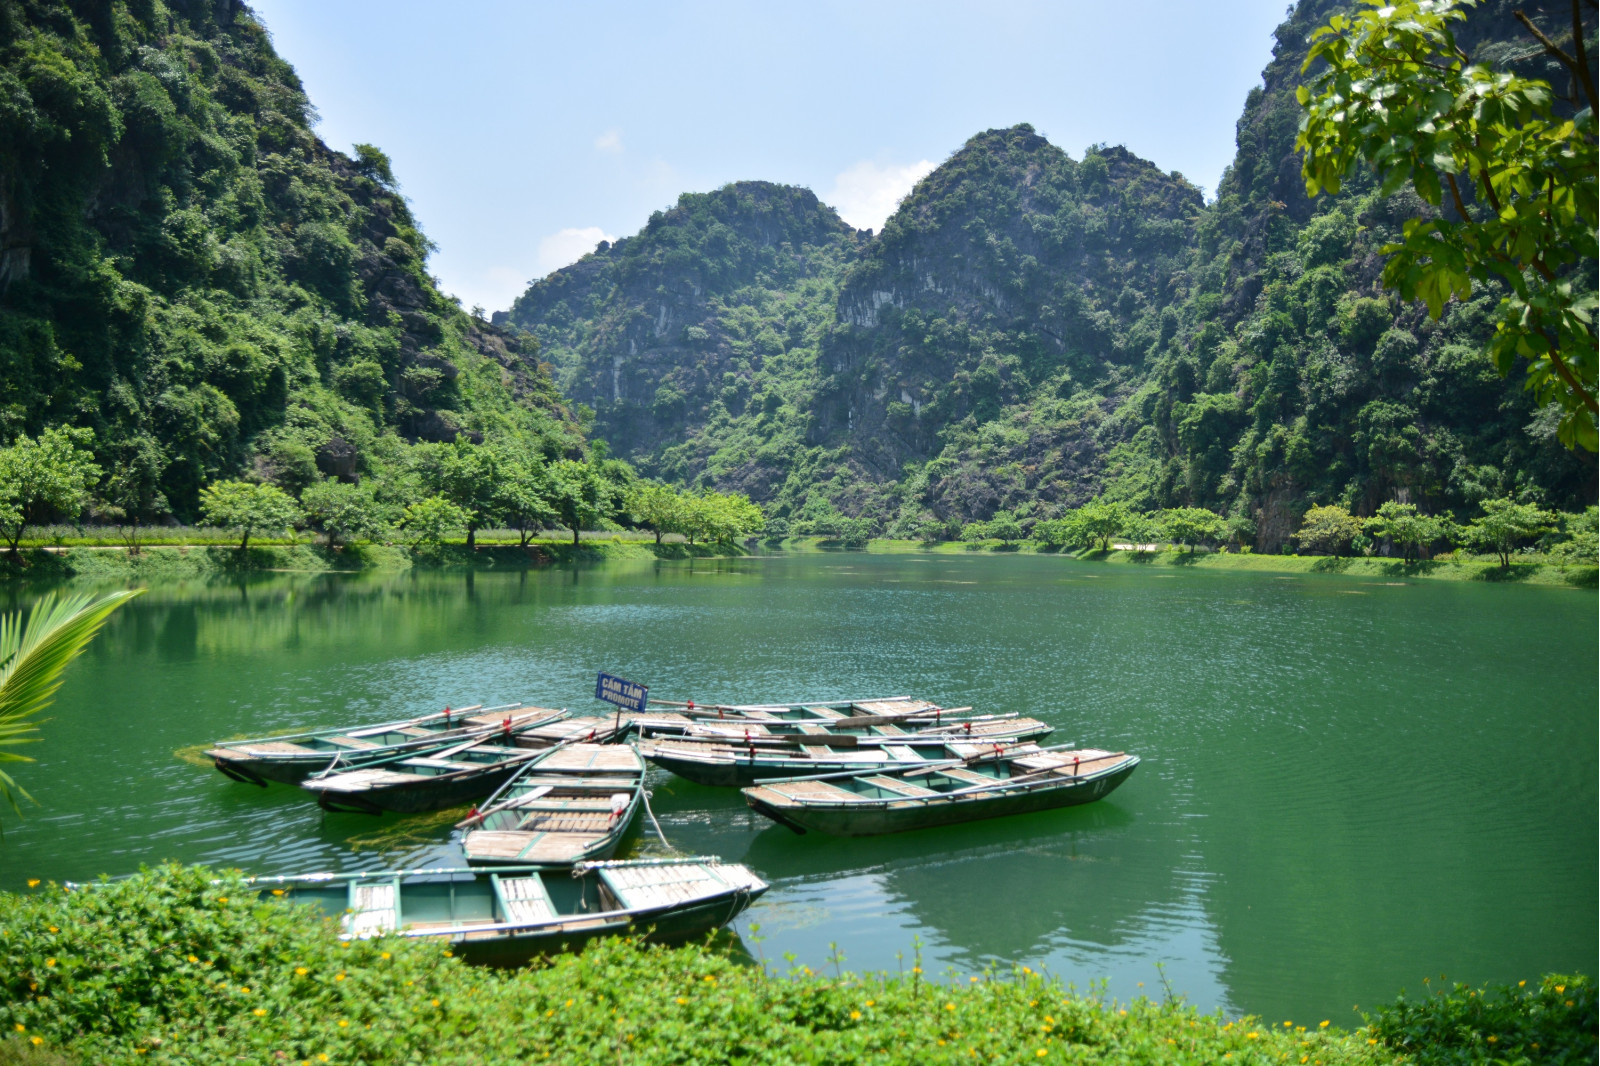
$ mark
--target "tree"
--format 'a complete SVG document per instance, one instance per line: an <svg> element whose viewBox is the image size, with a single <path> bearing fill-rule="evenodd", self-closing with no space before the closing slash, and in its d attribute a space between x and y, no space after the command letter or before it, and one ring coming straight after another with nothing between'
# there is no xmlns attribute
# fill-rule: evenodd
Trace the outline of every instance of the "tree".
<svg viewBox="0 0 1600 1066"><path fill-rule="evenodd" d="M534 533L556 520L557 515L550 499L551 490L547 467L541 457L530 455L504 459L500 465L500 475L494 489L493 503L502 520L519 533L519 546L526 547Z"/></svg>
<svg viewBox="0 0 1600 1066"><path fill-rule="evenodd" d="M462 508L441 496L435 495L407 506L401 523L410 535L414 546L431 551L439 550L447 537L467 527L473 517Z"/></svg>
<svg viewBox="0 0 1600 1066"><path fill-rule="evenodd" d="M1121 533L1130 516L1129 510L1125 504L1097 497L1076 510L1071 516L1083 538L1091 542L1098 542L1101 550L1109 550L1111 539Z"/></svg>
<svg viewBox="0 0 1600 1066"><path fill-rule="evenodd" d="M1055 549L1077 546L1077 532L1076 523L1066 517L1036 521L1031 532L1031 538L1043 547Z"/></svg>
<svg viewBox="0 0 1600 1066"><path fill-rule="evenodd" d="M1422 548L1442 538L1447 532L1445 523L1434 517L1420 514L1415 505L1388 501L1379 507L1377 514L1364 523L1364 531L1377 538L1386 538L1401 548L1403 561L1412 562L1418 557Z"/></svg>
<svg viewBox="0 0 1600 1066"><path fill-rule="evenodd" d="M35 602L25 622L20 611L0 617L0 749L37 741L38 725L30 719L52 702L66 665L84 649L113 611L144 590L114 591L98 598L83 593L58 599L52 592ZM18 797L31 798L7 773L0 769L0 796L19 814ZM10 750L0 750L0 763L34 761Z"/></svg>
<svg viewBox="0 0 1600 1066"><path fill-rule="evenodd" d="M593 528L603 517L608 494L597 471L591 464L563 459L550 465L550 501L556 515L572 532L574 546L578 545L580 530Z"/></svg>
<svg viewBox="0 0 1600 1066"><path fill-rule="evenodd" d="M668 533L681 533L685 517L685 507L680 494L669 486L657 482L641 480L634 485L627 498L625 508L637 522L654 533L656 544L661 544L663 536Z"/></svg>
<svg viewBox="0 0 1600 1066"><path fill-rule="evenodd" d="M1348 512L1345 508L1333 505L1311 507L1306 513L1295 537L1300 550L1340 555L1361 531L1362 523Z"/></svg>
<svg viewBox="0 0 1600 1066"><path fill-rule="evenodd" d="M326 535L328 548L333 549L341 539L348 541L360 538L371 539L381 535L389 528L381 507L375 500L371 490L358 485L331 480L324 480L310 486L302 493L301 504L310 523Z"/></svg>
<svg viewBox="0 0 1600 1066"><path fill-rule="evenodd" d="M1362 162L1374 170L1387 196L1409 182L1436 209L1448 194L1450 211L1405 222L1402 243L1385 246L1384 283L1407 299L1423 299L1436 320L1450 296L1468 299L1476 284L1503 283L1508 290L1488 352L1496 368L1504 375L1523 357L1530 361L1526 384L1541 405L1556 401L1563 411L1558 437L1569 447L1596 448L1596 292L1581 264L1595 256L1597 211L1596 83L1587 59L1579 0L1572 0L1574 55L1558 47L1519 11L1517 16L1549 54L1569 68L1577 91L1572 120L1553 114L1551 85L1474 62L1456 43L1451 27L1476 0L1400 0L1351 15L1336 14L1316 34L1302 70L1326 66L1296 93L1304 110L1296 146L1304 150L1303 174L1309 196L1338 191L1343 179Z"/></svg>
<svg viewBox="0 0 1600 1066"><path fill-rule="evenodd" d="M241 535L240 550L244 551L252 534L284 533L303 517L293 499L274 485L235 480L214 482L200 492L200 510L206 521L216 527L233 530Z"/></svg>
<svg viewBox="0 0 1600 1066"><path fill-rule="evenodd" d="M1163 534L1162 526L1154 516L1139 512L1131 512L1123 527L1122 532L1129 540L1134 551L1142 551L1144 545L1156 543Z"/></svg>
<svg viewBox="0 0 1600 1066"><path fill-rule="evenodd" d="M501 476L501 455L495 448L473 443L459 434L453 443L424 446L418 459L425 489L450 501L467 515L467 550L475 550L475 532L483 523L496 520L498 513L497 487Z"/></svg>
<svg viewBox="0 0 1600 1066"><path fill-rule="evenodd" d="M101 471L88 448L93 438L89 429L54 427L45 430L35 439L22 435L9 447L0 449L0 534L8 543L12 555L18 554L19 543L27 524L54 512L76 520L87 501L89 488L99 480Z"/></svg>
<svg viewBox="0 0 1600 1066"><path fill-rule="evenodd" d="M168 464L158 444L151 437L141 434L124 450L124 455L114 463L101 488L97 508L100 515L118 524L124 531L124 538L130 554L139 554L139 532L142 525L159 520L170 514L168 500L160 488L160 480Z"/></svg>
<svg viewBox="0 0 1600 1066"><path fill-rule="evenodd" d="M1167 538L1173 542L1184 544L1192 552L1198 543L1216 543L1227 536L1227 524L1221 516L1205 508L1183 507L1161 511L1160 522Z"/></svg>
<svg viewBox="0 0 1600 1066"><path fill-rule="evenodd" d="M1576 562L1595 565L1600 554L1600 509L1592 505L1582 513L1562 515L1562 531L1566 538L1554 545L1550 553L1564 562Z"/></svg>
<svg viewBox="0 0 1600 1066"><path fill-rule="evenodd" d="M1462 531L1462 540L1475 551L1491 552L1499 556L1502 568L1509 567L1510 556L1519 544L1533 539L1555 527L1557 516L1528 504L1518 503L1509 498L1484 500L1481 505L1485 515L1474 519Z"/></svg>
<svg viewBox="0 0 1600 1066"><path fill-rule="evenodd" d="M1017 541L1022 539L1023 535L1020 523L1012 511L1001 510L996 512L988 524L988 535L1001 541L1003 545L1008 546Z"/></svg>
<svg viewBox="0 0 1600 1066"><path fill-rule="evenodd" d="M960 539L966 542L977 543L990 538L990 522L980 520L962 524L960 535Z"/></svg>

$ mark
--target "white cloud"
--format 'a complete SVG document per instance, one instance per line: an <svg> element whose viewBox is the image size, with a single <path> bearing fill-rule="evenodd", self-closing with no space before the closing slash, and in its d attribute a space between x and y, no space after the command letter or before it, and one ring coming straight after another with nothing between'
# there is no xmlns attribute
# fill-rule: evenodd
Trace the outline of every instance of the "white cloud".
<svg viewBox="0 0 1600 1066"><path fill-rule="evenodd" d="M619 154L623 152L624 148L620 131L613 129L605 132L595 139L594 146L597 151L613 154Z"/></svg>
<svg viewBox="0 0 1600 1066"><path fill-rule="evenodd" d="M825 198L849 224L859 229L879 229L917 182L933 170L935 165L926 159L904 166L881 166L870 161L859 161L836 176L831 194Z"/></svg>
<svg viewBox="0 0 1600 1066"><path fill-rule="evenodd" d="M616 241L616 237L606 233L599 227L591 226L579 228L565 228L544 238L539 242L537 256L537 268L540 278L576 261L585 254L593 250L600 241Z"/></svg>

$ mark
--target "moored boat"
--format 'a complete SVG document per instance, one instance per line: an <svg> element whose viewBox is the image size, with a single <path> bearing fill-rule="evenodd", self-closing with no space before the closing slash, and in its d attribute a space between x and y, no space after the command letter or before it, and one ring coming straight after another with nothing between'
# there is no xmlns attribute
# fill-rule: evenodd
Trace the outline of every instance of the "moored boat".
<svg viewBox="0 0 1600 1066"><path fill-rule="evenodd" d="M261 896L314 905L340 920L342 933L350 937L393 935L432 938L450 944L453 953L471 963L518 966L536 956L572 948L597 937L629 932L668 942L692 939L727 924L767 890L768 885L746 867L705 858L584 863L574 867L523 866L316 874L249 879Z"/></svg>
<svg viewBox="0 0 1600 1066"><path fill-rule="evenodd" d="M701 785L746 787L766 778L835 773L870 772L878 769L912 767L976 757L1005 746L1034 740L1051 732L1050 726L1030 718L1005 721L1006 732L975 730L971 733L872 738L844 736L808 737L751 737L737 740L685 737L636 742L640 752L652 763Z"/></svg>
<svg viewBox="0 0 1600 1066"><path fill-rule="evenodd" d="M334 728L273 737L218 742L206 754L221 773L235 780L265 786L269 781L296 784L315 772L391 756L397 753L447 745L456 740L508 731L513 737L557 723L567 712L515 703L486 709L476 705L375 725L352 728Z"/></svg>
<svg viewBox="0 0 1600 1066"><path fill-rule="evenodd" d="M1140 763L1139 757L1125 753L1063 746L1044 748L1028 744L943 763L874 772L808 776L763 781L742 791L750 808L795 831L842 836L876 835L1077 805L1098 800L1117 788Z"/></svg>
<svg viewBox="0 0 1600 1066"><path fill-rule="evenodd" d="M859 729L892 724L941 724L962 719L972 707L944 708L930 701L908 696L894 696L868 699L757 704L699 705L689 702L650 700L651 706L673 708L631 715L633 730L642 736L675 734L695 725L819 725L837 729Z"/></svg>
<svg viewBox="0 0 1600 1066"><path fill-rule="evenodd" d="M459 827L467 830L461 844L469 864L573 864L580 861L609 858L636 817L642 802L645 764L638 752L628 745L572 744L549 751L526 764Z"/></svg>

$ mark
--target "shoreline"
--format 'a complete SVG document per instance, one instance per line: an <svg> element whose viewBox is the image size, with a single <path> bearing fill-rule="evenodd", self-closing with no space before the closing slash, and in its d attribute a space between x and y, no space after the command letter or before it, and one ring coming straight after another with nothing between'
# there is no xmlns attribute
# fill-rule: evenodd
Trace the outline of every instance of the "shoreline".
<svg viewBox="0 0 1600 1066"><path fill-rule="evenodd" d="M796 537L713 545L612 536L586 539L575 545L566 539L538 539L526 545L481 540L470 554L462 543L450 543L431 553L399 545L363 543L332 550L320 544L282 542L254 545L242 552L236 546L211 543L144 545L136 555L123 546L100 544L34 546L22 549L20 559L0 553L0 584L26 584L88 578L146 580L235 573L303 572L310 573L359 573L413 569L492 571L515 571L567 565L819 553L1047 556L1066 562L1280 574L1326 574L1399 580L1469 581L1594 590L1600 585L1600 573L1595 565L1567 564L1545 558L1519 559L1504 569L1492 558L1445 558L1408 563L1393 558L1279 555L1209 552L1108 550L1051 551L1025 541L1006 546L996 542L924 542L878 538L856 547L820 537Z"/></svg>

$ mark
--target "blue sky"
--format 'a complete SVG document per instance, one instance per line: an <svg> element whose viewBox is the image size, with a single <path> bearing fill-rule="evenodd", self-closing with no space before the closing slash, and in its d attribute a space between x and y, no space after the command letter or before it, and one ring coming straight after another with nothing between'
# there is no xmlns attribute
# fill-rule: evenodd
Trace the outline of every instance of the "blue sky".
<svg viewBox="0 0 1600 1066"><path fill-rule="evenodd" d="M859 227L878 227L915 180L980 130L1028 122L1076 158L1092 143L1120 144L1211 191L1233 154L1233 125L1271 52L1272 31L1284 16L1284 0L1005 3L881 0L774 2L543 3L476 0L452 4L386 0L253 0L280 53L296 67L321 117L318 132L335 149L366 141L385 149L424 229L439 246L429 267L464 304L502 310L532 280L575 259L601 238L631 234L684 191L705 191L735 180L761 179L807 186Z"/></svg>

